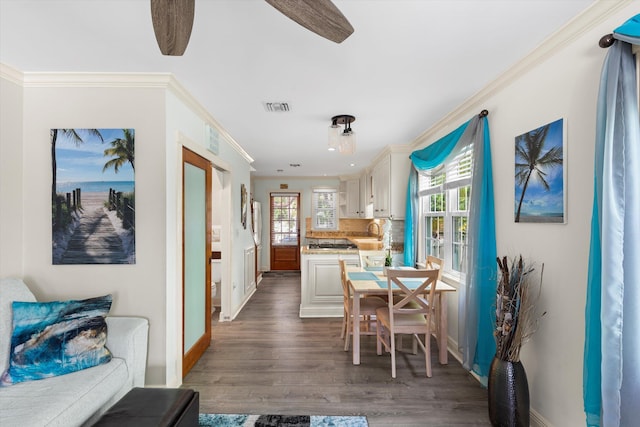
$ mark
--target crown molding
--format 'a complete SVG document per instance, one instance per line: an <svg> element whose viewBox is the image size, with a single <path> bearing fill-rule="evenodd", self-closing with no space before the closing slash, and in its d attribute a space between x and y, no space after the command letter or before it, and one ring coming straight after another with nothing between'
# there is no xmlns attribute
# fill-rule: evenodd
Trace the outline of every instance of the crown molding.
<svg viewBox="0 0 640 427"><path fill-rule="evenodd" d="M168 86L169 90L203 119L206 123L215 128L218 132L235 151L246 161L250 164L254 162L254 160L239 144L196 99L173 77L172 78Z"/></svg>
<svg viewBox="0 0 640 427"><path fill-rule="evenodd" d="M372 170L374 166L386 157L397 153L410 155L410 154L414 149L414 144L395 144L393 145L388 145L383 148L372 160L368 168L366 168L366 171Z"/></svg>
<svg viewBox="0 0 640 427"><path fill-rule="evenodd" d="M170 91L205 122L216 129L219 133L231 147L235 151L246 161L251 164L254 160L199 102L183 87L171 73L106 73L84 72L22 72L10 66L0 63L0 77L26 88L64 87L97 88L156 88Z"/></svg>
<svg viewBox="0 0 640 427"><path fill-rule="evenodd" d="M309 180L307 181L329 180L337 182L341 179L337 176L303 176L281 175L276 176L272 175L251 175L251 181L284 181L289 180L302 181Z"/></svg>
<svg viewBox="0 0 640 427"><path fill-rule="evenodd" d="M24 76L22 72L4 63L0 63L0 78L8 81L19 86L23 86L23 82Z"/></svg>
<svg viewBox="0 0 640 427"><path fill-rule="evenodd" d="M84 88L88 87L99 88L167 88L173 76L167 73L106 73L84 72L24 72L24 87L34 88L45 87L79 87Z"/></svg>
<svg viewBox="0 0 640 427"><path fill-rule="evenodd" d="M469 119L475 114L479 114L485 101L491 96L516 79L522 76L573 41L607 19L615 13L637 0L597 0L583 12L575 17L565 25L544 40L526 56L505 72L478 92L465 100L455 109L449 112L430 128L415 138L410 145L415 149L425 146L449 128L453 129ZM597 45L597 39L593 42Z"/></svg>
<svg viewBox="0 0 640 427"><path fill-rule="evenodd" d="M339 175L338 178L341 181L346 181L360 178L360 174L346 174L344 175Z"/></svg>

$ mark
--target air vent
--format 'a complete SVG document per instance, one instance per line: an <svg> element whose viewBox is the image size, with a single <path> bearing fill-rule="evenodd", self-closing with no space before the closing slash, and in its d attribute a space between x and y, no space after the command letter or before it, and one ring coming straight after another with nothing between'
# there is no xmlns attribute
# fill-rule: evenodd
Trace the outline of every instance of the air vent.
<svg viewBox="0 0 640 427"><path fill-rule="evenodd" d="M286 112L290 111L290 107L289 103L285 102L263 102L264 109L268 112Z"/></svg>

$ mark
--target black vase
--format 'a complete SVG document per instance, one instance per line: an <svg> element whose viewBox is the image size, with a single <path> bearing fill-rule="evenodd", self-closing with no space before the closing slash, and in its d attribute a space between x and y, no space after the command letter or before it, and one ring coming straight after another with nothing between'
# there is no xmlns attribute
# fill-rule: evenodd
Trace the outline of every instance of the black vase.
<svg viewBox="0 0 640 427"><path fill-rule="evenodd" d="M491 363L488 380L488 391L489 417L493 426L500 427L529 427L530 423L530 407L528 383L525 371L521 362L512 362L500 359L495 357Z"/></svg>

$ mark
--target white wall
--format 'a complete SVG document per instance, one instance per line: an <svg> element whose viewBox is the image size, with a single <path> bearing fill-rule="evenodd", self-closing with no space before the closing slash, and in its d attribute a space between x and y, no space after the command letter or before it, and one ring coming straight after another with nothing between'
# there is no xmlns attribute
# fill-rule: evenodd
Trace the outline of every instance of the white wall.
<svg viewBox="0 0 640 427"><path fill-rule="evenodd" d="M213 202L214 217L218 220L218 224L227 222L228 227L223 227L222 238L222 311L220 315L222 320L232 320L250 295L244 291L244 249L254 246L250 224L249 209L246 229L242 226L240 218L240 188L242 183L250 189L250 163L252 159L237 146L230 136L220 129L220 138L219 151L217 155L207 149L208 143L205 132L205 122L212 126L219 127L215 120L194 101L179 90L169 94L167 105L167 169L168 173L167 188L167 215L173 217L167 224L179 224L179 211L175 207L180 205L179 187L181 178L180 150L183 145L211 161L214 166L220 170L215 173L223 179L221 192ZM175 236L169 246L167 256L172 260L167 276L180 280L179 272L181 237L179 230L175 229L169 232Z"/></svg>
<svg viewBox="0 0 640 427"><path fill-rule="evenodd" d="M251 193L256 201L261 202L262 206L262 256L258 261L261 271L270 271L270 265L270 192L299 192L301 196L300 201L300 212L301 222L300 226L301 240L302 245L306 234L305 219L311 216L311 195L314 187L330 187L338 189L340 182L338 178L305 178L293 177L271 178L253 177L252 182ZM285 184L289 187L286 189L280 189L280 184Z"/></svg>
<svg viewBox="0 0 640 427"><path fill-rule="evenodd" d="M22 217L23 213L22 196L23 188L22 170L23 148L22 143L23 92L20 82L21 74L9 68L0 66L0 71L6 78L0 78L0 132L0 242L7 242L4 244L0 243L0 277L14 276L19 277L22 273L22 265L23 243L22 239L23 223Z"/></svg>
<svg viewBox="0 0 640 427"><path fill-rule="evenodd" d="M79 299L112 292L114 299L111 314L143 316L150 322L147 382L151 384L163 384L165 380L165 358L164 354L165 334L165 278L164 267L166 238L164 233L165 223L164 169L165 153L157 148L164 139L164 89L78 87L40 87L27 85L24 89L24 135L22 143L25 158L22 164L23 186L22 198L24 229L23 236L24 254L22 275L39 300ZM51 159L49 133L51 128L134 128L136 133L136 265L52 265L51 224Z"/></svg>
<svg viewBox="0 0 640 427"><path fill-rule="evenodd" d="M541 307L547 312L532 340L523 347L522 360L528 375L532 409L536 412L536 421L559 427L584 425L582 391L585 291L586 287L593 191L593 175L596 105L600 74L606 51L598 47L598 40L638 12L639 2L635 1L607 18L601 4L566 28L574 35L560 42L552 37L549 41L561 43L554 51L530 62L517 73L508 74L449 115L430 132L421 146L434 141L484 109L489 110L493 165L498 256L521 254L535 262L545 264ZM514 223L514 137L559 118L564 118L567 126L567 149L565 156L567 171L567 224L540 224Z"/></svg>
<svg viewBox="0 0 640 427"><path fill-rule="evenodd" d="M227 311L235 314L247 297L244 293L243 249L253 243L250 229L242 229L239 216L241 182L249 187L249 156L225 133L220 145L220 156L214 156L204 148L204 122L216 123L169 75L132 76L114 76L83 74L24 75L3 65L0 81L2 93L1 107L0 160L0 201L0 276L21 276L40 300L78 299L110 293L115 297L110 314L118 316L133 315L148 318L150 326L146 384L178 386L181 381L181 233L180 220L181 146L185 145L225 169L226 201L221 217L230 223L226 232L228 268L223 277L229 284ZM134 128L136 135L136 265L52 265L50 192L52 176L49 133L51 128Z"/></svg>

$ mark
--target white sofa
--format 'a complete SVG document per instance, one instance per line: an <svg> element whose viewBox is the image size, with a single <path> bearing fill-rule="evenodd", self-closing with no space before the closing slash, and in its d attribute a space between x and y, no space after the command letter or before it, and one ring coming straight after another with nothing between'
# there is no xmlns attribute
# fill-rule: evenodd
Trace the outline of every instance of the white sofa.
<svg viewBox="0 0 640 427"><path fill-rule="evenodd" d="M106 346L113 354L112 360L108 363L65 375L40 380L24 382L0 388L0 426L6 427L79 426L89 426L132 388L144 386L147 353L148 321L142 318L126 317L107 317L108 333ZM9 360L12 325L11 301L36 301L34 296L21 279L0 279L0 374L6 370Z"/></svg>

